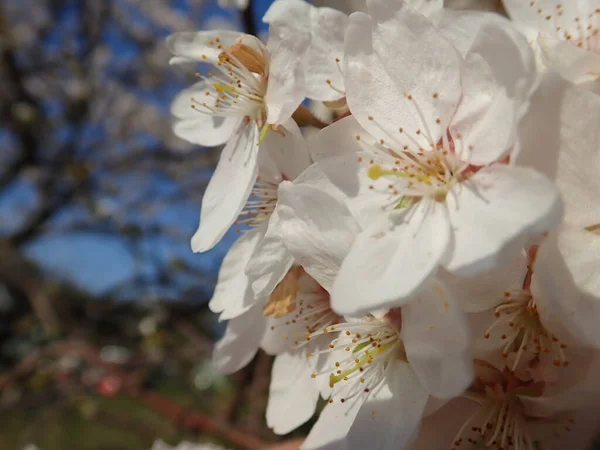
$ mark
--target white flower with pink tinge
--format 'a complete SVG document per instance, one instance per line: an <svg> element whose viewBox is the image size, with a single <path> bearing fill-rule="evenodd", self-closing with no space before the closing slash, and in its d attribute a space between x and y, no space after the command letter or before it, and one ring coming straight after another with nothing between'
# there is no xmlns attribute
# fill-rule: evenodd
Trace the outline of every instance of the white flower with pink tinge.
<svg viewBox="0 0 600 450"><path fill-rule="evenodd" d="M596 81L600 76L600 2L596 0L561 1L557 0L502 0L511 18L518 24L523 26L525 34L531 39L533 45L541 50L541 60L549 68L559 73L568 80L577 84Z"/></svg>
<svg viewBox="0 0 600 450"><path fill-rule="evenodd" d="M233 245L223 260L213 296L209 303L211 311L221 314L220 321L237 317L249 310L261 298L268 297L276 286L284 277L294 262L293 257L288 251L275 230L278 219L276 208L280 183L287 180L293 180L312 163L303 138L295 122L290 122L285 137L275 133L264 141L258 160L258 176L248 199L234 218L236 224L246 229ZM192 240L193 244L203 237L207 231L206 227L214 222L201 222L200 228Z"/></svg>
<svg viewBox="0 0 600 450"><path fill-rule="evenodd" d="M320 372L313 373L313 379L327 374L332 391L329 402L304 444L302 449L333 448L359 449L372 448L404 448L410 442L418 428L430 395L446 399L461 394L471 381L471 363L468 356L467 328L460 310L452 310L442 297L434 298L442 292L435 283L409 305L399 310L391 310L380 317L370 316L333 325L311 334L311 338L334 334L328 349L320 351L317 356L329 355Z"/></svg>
<svg viewBox="0 0 600 450"><path fill-rule="evenodd" d="M178 119L173 127L175 134L193 143L206 146L225 145L216 169L203 196L199 228L192 241L192 249L197 252L209 250L219 241L241 211L250 194L258 173L259 149L267 145L273 134L285 137L296 128L291 117L305 97L304 75L300 63L310 41L309 33L288 37L274 30L266 46L256 37L228 31L175 33L167 39L167 44L175 56L172 61L176 63L194 61L212 64L214 72L206 75L197 74L202 80L179 94L172 104L172 114Z"/></svg>
<svg viewBox="0 0 600 450"><path fill-rule="evenodd" d="M323 130L313 144L314 157L323 159L307 170L329 178L335 186L335 195L342 195L363 229L341 267L332 292L333 308L341 314L358 315L382 307L402 306L441 267L455 274L471 275L498 267L518 253L528 237L544 232L560 221L562 209L558 190L547 178L531 169L505 164L515 146L518 120L524 113L535 74L531 64L516 64L509 75L504 69L503 54L521 55L528 47L524 40L496 25L485 25L464 59L427 19L402 2L387 3L379 0L368 1L370 16L360 13L351 15L345 46L345 69L347 99L352 115Z"/></svg>
<svg viewBox="0 0 600 450"><path fill-rule="evenodd" d="M274 25L290 34L297 34L301 35L308 30L311 35L311 42L303 63L306 80L307 98L324 101L334 101L343 98L345 94L345 88L342 68L343 64L343 54L344 38L348 23L348 15L329 7L316 7L303 0L276 0L271 6L263 18L264 22Z"/></svg>
<svg viewBox="0 0 600 450"><path fill-rule="evenodd" d="M587 450L600 429L597 422L598 406L598 387L592 377L581 377L579 386L569 387L558 392L548 392L548 383L516 375L508 370L500 370L483 361L476 361L477 373L476 380L463 398L452 400L423 421L419 434L409 450L560 450ZM598 354L594 358L597 366Z"/></svg>
<svg viewBox="0 0 600 450"><path fill-rule="evenodd" d="M293 267L287 274L268 298L258 299L247 311L230 321L224 337L217 342L213 354L213 362L220 372L229 373L239 370L249 362L260 348L275 356L266 415L268 425L276 434L286 434L309 420L314 414L320 394L327 398L329 391L326 376L315 381L311 376L320 364L319 356L307 358L307 354L312 355L327 347L330 338L310 338L312 333L339 322L341 318L330 309L329 293L299 267Z"/></svg>
<svg viewBox="0 0 600 450"><path fill-rule="evenodd" d="M539 88L532 101L531 110L525 118L521 134L523 142L536 151L523 153L518 156L519 163L528 165L542 171L555 180L561 192L565 208L564 220L560 227L550 232L541 243L537 254L531 292L545 301L537 304L539 312L546 322L556 324L558 337L571 344L600 348L600 262L600 209L598 201L600 194L600 137L594 123L600 119L600 97L580 88L552 73L548 73L543 77Z"/></svg>
<svg viewBox="0 0 600 450"><path fill-rule="evenodd" d="M469 346L469 329L457 300L438 280L431 280L400 309L374 312L356 320L350 318L328 325L321 322L307 330L305 338L309 343L326 341L328 346L306 351L309 360L315 360L313 378L320 387L324 376L328 379L331 392L330 404L324 410L303 448L386 448L384 442L394 442L397 448L409 441L418 425L429 395L444 398L458 395L470 384L472 373ZM359 225L342 200L321 191L308 183L304 177L313 175L305 171L295 182L282 183L277 211L280 218L277 228L286 246L297 262L327 291L331 290L342 262L360 231ZM369 292L363 292L364 302L368 301Z"/></svg>

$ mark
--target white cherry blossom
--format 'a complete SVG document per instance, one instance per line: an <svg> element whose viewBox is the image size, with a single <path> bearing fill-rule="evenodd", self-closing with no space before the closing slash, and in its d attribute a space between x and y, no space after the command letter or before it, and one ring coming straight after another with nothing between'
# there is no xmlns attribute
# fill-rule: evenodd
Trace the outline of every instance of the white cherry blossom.
<svg viewBox="0 0 600 450"><path fill-rule="evenodd" d="M339 322L341 318L331 310L329 293L299 267L292 268L275 290L264 309L264 314L267 318L267 330L261 346L268 353L277 355L273 367L266 416L268 426L277 434L286 434L304 423L314 414L320 393L328 397L329 390L326 377L320 377L317 381L311 376L319 368L323 358L314 355L321 350L327 348L329 341L326 336L319 338L311 339L312 333Z"/></svg>
<svg viewBox="0 0 600 450"><path fill-rule="evenodd" d="M342 266L332 294L334 303L340 298L348 304L345 314L360 313L373 308L399 306L412 295L441 267L460 275L470 275L496 267L512 258L529 236L536 235L557 224L561 216L561 205L557 190L548 179L532 170L503 163L516 143L517 120L523 112L523 87L534 74L524 72L519 76L505 77L496 57L515 46L514 36L490 24L464 60L424 17L402 2L391 5L381 1L369 1L370 16L360 13L353 14L346 39L345 70L348 103L353 115L321 131L325 148L335 141L345 144L333 161L324 160L309 169L331 179L365 229L358 237ZM354 117L368 133L357 133L354 140L347 135ZM365 304L363 292L371 292ZM317 151L317 155L327 154L327 150Z"/></svg>
<svg viewBox="0 0 600 450"><path fill-rule="evenodd" d="M569 390L566 395L548 396L543 395L544 384L521 380L508 373L492 368L486 373L480 373L472 393L465 398L452 400L430 416L424 419L419 434L409 450L472 450L479 449L560 450L564 449L587 450L599 430L596 418L598 412L597 401L597 390Z"/></svg>
<svg viewBox="0 0 600 450"><path fill-rule="evenodd" d="M596 0L579 0L575 1L543 0L526 1L518 0L504 0L503 2L509 14L515 22L525 27L525 32L532 40L534 45L540 47L542 60L549 68L556 71L569 80L575 83L595 82L600 74L600 3Z"/></svg>
<svg viewBox="0 0 600 450"><path fill-rule="evenodd" d="M532 103L532 108L523 125L521 134L524 141L535 151L518 155L521 162L539 169L555 179L565 202L565 216L563 224L542 242L538 251L531 291L546 301L537 308L546 321L554 323L564 331L559 333L562 339L583 346L600 347L600 333L597 326L600 315L600 236L598 232L600 221L600 210L598 206L600 161L600 143L597 131L591 124L600 118L600 100L597 96L578 88L554 75L548 74L544 78Z"/></svg>
<svg viewBox="0 0 600 450"><path fill-rule="evenodd" d="M203 79L195 85L179 94L172 104L172 113L178 119L173 128L176 134L193 143L209 146L227 143L223 149L217 168L207 187L203 197L199 229L192 243L193 250L200 252L210 249L217 243L241 211L250 194L258 172L259 148L270 145L269 140L278 140L272 135L279 133L284 139L297 128L290 117L305 97L304 78L300 63L310 41L309 34L297 34L292 37L273 31L267 46L251 35L240 35L234 40L235 32L187 32L172 34L166 41L176 58L175 62L192 60L212 64L215 73L210 72L206 75L196 74Z"/></svg>
<svg viewBox="0 0 600 450"><path fill-rule="evenodd" d="M423 409L430 395L447 398L461 393L471 380L468 328L458 303L440 282L433 281L400 310L383 311L329 325L312 326L306 336L307 342L329 339L328 347L306 352L310 359L317 359L321 368L312 375L317 380L327 375L332 391L329 404L325 409L303 448L320 448L345 444L349 448L367 448L369 442L376 448L386 442L394 442L398 445L409 441L418 426ZM360 227L341 199L332 196L306 183L305 173L295 181L282 184L277 209L279 217L278 229L285 244L298 262L326 289L331 289L342 261L360 231ZM406 413L398 418L391 412L402 409ZM377 433L366 433L367 427L377 427Z"/></svg>
<svg viewBox="0 0 600 450"><path fill-rule="evenodd" d="M304 64L307 98L324 101L335 101L345 96L345 88L342 70L343 60L343 46L345 33L348 25L348 15L329 7L316 7L303 0L276 0L271 6L262 20L283 30L290 35L301 35L309 29L311 36L311 42L308 50L305 55Z"/></svg>
<svg viewBox="0 0 600 450"><path fill-rule="evenodd" d="M247 229L233 245L223 260L214 294L208 305L213 312L221 313L220 319L224 320L236 317L248 310L258 299L270 295L272 291L285 275L293 263L293 258L273 229L278 219L274 213L277 202L279 185L282 181L294 179L310 164L311 160L300 132L292 122L287 136L274 135L266 139L258 159L259 174L247 200L236 221L239 226ZM210 215L201 220L200 227L192 239L192 246L202 245L207 234L213 232L222 235L230 224L229 218L225 224L221 215Z"/></svg>

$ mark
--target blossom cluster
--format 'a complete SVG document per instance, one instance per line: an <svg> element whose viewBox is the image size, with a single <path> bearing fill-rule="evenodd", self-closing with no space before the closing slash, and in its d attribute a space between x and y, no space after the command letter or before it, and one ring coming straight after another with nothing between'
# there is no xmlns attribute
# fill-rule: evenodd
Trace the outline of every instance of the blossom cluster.
<svg viewBox="0 0 600 450"><path fill-rule="evenodd" d="M228 31L178 32L167 39L174 63L197 62L212 65L210 72L198 72L199 82L179 94L172 105L175 134L200 146L225 146L203 197L199 228L191 240L194 252L208 251L236 224L240 234L223 261L210 309L228 322L225 336L215 345L214 364L228 374L246 365L260 348L275 356L266 419L275 433L286 434L320 413L302 449L493 449L548 450L585 448L598 430L600 405L600 154L600 2L596 0L503 0L511 20L491 12L444 9L442 0L367 0L366 12L346 13L296 0L276 0L264 17L270 31L266 45L254 36Z"/></svg>

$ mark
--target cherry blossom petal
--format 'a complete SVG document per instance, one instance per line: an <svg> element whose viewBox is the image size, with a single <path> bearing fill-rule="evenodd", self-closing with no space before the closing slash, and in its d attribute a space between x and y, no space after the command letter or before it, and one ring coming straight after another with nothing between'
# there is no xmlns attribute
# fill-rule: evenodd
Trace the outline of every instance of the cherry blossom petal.
<svg viewBox="0 0 600 450"><path fill-rule="evenodd" d="M600 236L588 231L563 226L558 233L552 233L540 246L536 259L536 265L532 285L532 292L537 300L540 316L544 324L550 328L563 340L569 341L574 337L574 343L600 348L600 331L598 324L600 317ZM561 327L571 336L560 335Z"/></svg>
<svg viewBox="0 0 600 450"><path fill-rule="evenodd" d="M249 123L227 143L222 152L216 169L205 191L202 201L199 227L192 239L191 244L193 252L201 252L209 250L219 241L239 215L247 200L257 176L258 130L255 124Z"/></svg>
<svg viewBox="0 0 600 450"><path fill-rule="evenodd" d="M346 449L351 450L383 450L395 448L402 449L412 440L418 430L426 403L428 398L428 394L421 384L419 379L409 364L400 361L396 361L389 364L386 375L386 382L374 389L367 402L364 403L348 433Z"/></svg>
<svg viewBox="0 0 600 450"><path fill-rule="evenodd" d="M360 229L351 213L343 203L333 196L310 185L301 184L281 183L279 196L278 211L280 220L279 229L286 246L298 264L322 286L330 292L340 265L350 248Z"/></svg>
<svg viewBox="0 0 600 450"><path fill-rule="evenodd" d="M312 377L313 367L309 364L303 351L295 351L278 355L273 364L266 415L267 425L277 434L286 434L308 421L314 414L319 396L319 386Z"/></svg>
<svg viewBox="0 0 600 450"><path fill-rule="evenodd" d="M405 0L407 4L411 6L421 14L429 18L433 15L439 12L443 9L443 0Z"/></svg>
<svg viewBox="0 0 600 450"><path fill-rule="evenodd" d="M239 37L244 35L240 32L227 30L219 31L178 32L171 35L167 38L167 48L176 56L185 58L192 60L215 64L219 61L218 57L223 48L233 45Z"/></svg>
<svg viewBox="0 0 600 450"><path fill-rule="evenodd" d="M356 417L364 401L354 401L345 403L334 402L327 405L320 414L318 419L304 442L301 446L301 450L351 450L346 441L346 436Z"/></svg>
<svg viewBox="0 0 600 450"><path fill-rule="evenodd" d="M201 112L202 107L194 102L196 101L203 102L207 98L206 92L215 92L215 89L210 84L203 80L180 92L175 98L171 105L171 114L177 118L173 128L174 133L179 137L197 145L208 146L216 146L221 145L228 141L238 129L241 121L240 117L226 117L212 115ZM208 97L211 101L210 104L214 103L213 97ZM193 104L198 108L192 108Z"/></svg>
<svg viewBox="0 0 600 450"><path fill-rule="evenodd" d="M314 161L330 158L343 155L354 155L363 150L361 140L365 139L369 140L369 136L357 121L352 114L320 130L310 142L310 149L311 155Z"/></svg>
<svg viewBox="0 0 600 450"><path fill-rule="evenodd" d="M204 117L197 117L192 119L176 121L173 125L173 131L175 135L193 144L209 147L222 145L232 138L239 128L241 120L236 117L220 117L208 115Z"/></svg>
<svg viewBox="0 0 600 450"><path fill-rule="evenodd" d="M503 27L511 27L511 22L506 18L496 13L477 10L456 10L448 8L444 8L432 14L428 17L434 24L441 34L444 37L450 41L463 57L467 54L478 35L481 28L486 25L491 24Z"/></svg>
<svg viewBox="0 0 600 450"><path fill-rule="evenodd" d="M307 97L318 100L327 101L333 101L344 96L344 82L341 70L341 62L343 58L343 49L344 37L348 22L347 15L334 9L326 7L317 8L305 1L297 0L280 0L273 3L263 18L264 22L275 25L280 29L285 27L288 33L302 33L310 29L311 43L305 57L304 68L306 80Z"/></svg>
<svg viewBox="0 0 600 450"><path fill-rule="evenodd" d="M527 272L528 261L525 252L521 251L509 262L494 270L484 272L472 277L460 277L449 273L444 270L438 271L438 278L446 284L451 290L464 311L468 313L479 313L497 306L504 298L504 292L522 289Z"/></svg>
<svg viewBox="0 0 600 450"><path fill-rule="evenodd" d="M267 90L264 101L267 109L267 124L281 124L287 121L305 98L306 94L306 86L304 76L304 68L302 63L310 42L310 36L308 32L291 36L278 37L272 26L270 33L270 41L267 45L270 51L269 76Z"/></svg>
<svg viewBox="0 0 600 450"><path fill-rule="evenodd" d="M476 402L462 398L458 398L452 400L437 411L432 415L423 419L416 439L408 449L411 450L447 450L451 448L460 429L463 425L476 410L479 407Z"/></svg>
<svg viewBox="0 0 600 450"><path fill-rule="evenodd" d="M463 80L463 97L450 126L456 148L461 152L462 158L475 165L485 165L504 157L514 145L516 140L518 119L525 113L528 98L536 77L533 55L525 39L509 28L489 24L481 27L466 58ZM508 66L505 61L515 61Z"/></svg>
<svg viewBox="0 0 600 450"><path fill-rule="evenodd" d="M545 35L540 35L538 42L541 48L544 61L549 67L556 71L568 80L574 83L582 83L596 80L600 74L600 54L580 48L570 42L561 40Z"/></svg>
<svg viewBox="0 0 600 450"><path fill-rule="evenodd" d="M460 98L460 57L452 45L441 37L430 22L403 2L388 3L378 0L367 2L372 18L359 12L351 16L345 44L345 74L348 105L360 124L376 138L397 144L428 148L439 141Z"/></svg>
<svg viewBox="0 0 600 450"><path fill-rule="evenodd" d="M344 78L342 73L343 61L343 50L345 33L347 29L349 20L347 15L332 8L316 8L312 21L312 42L306 58L307 65L306 69L307 97L323 101L332 101L343 97L345 90Z"/></svg>
<svg viewBox="0 0 600 450"><path fill-rule="evenodd" d="M539 29L540 20L540 16L536 9L539 9L538 4L546 9L550 6L551 1L544 0L536 1L536 4L532 5L528 2L519 0L503 0L503 4L509 15L514 21L528 25L531 27Z"/></svg>
<svg viewBox="0 0 600 450"><path fill-rule="evenodd" d="M209 307L212 312L221 313L220 320L226 320L240 315L247 311L255 302L255 297L250 285L250 279L244 274L244 269L264 234L264 227L247 231L234 243L224 258L220 268L217 282L213 296L209 303Z"/></svg>
<svg viewBox="0 0 600 450"><path fill-rule="evenodd" d="M343 315L355 316L380 308L387 308L406 304L421 287L425 281L435 273L439 263L444 264L451 240L449 221L445 207L439 203L423 199L408 211L395 213L391 219L385 216L376 221L359 235L342 265L334 284L332 295L332 309Z"/></svg>
<svg viewBox="0 0 600 450"><path fill-rule="evenodd" d="M268 136L261 145L261 153L265 153L274 163L281 176L278 181L284 179L293 180L305 170L312 162L306 143L296 123L292 119L288 119L282 126L280 132L270 132Z"/></svg>
<svg viewBox="0 0 600 450"><path fill-rule="evenodd" d="M249 363L257 352L266 330L266 321L262 313L262 307L258 304L257 307L252 308L242 315L229 321L225 334L216 344L213 353L213 365L222 373L227 374L234 373Z"/></svg>
<svg viewBox="0 0 600 450"><path fill-rule="evenodd" d="M373 222L374 218L385 214L385 208L389 206L389 197L380 194L380 189L384 190L388 183L384 178L374 181L368 176L369 167L368 162L376 156L365 152L349 153L323 159L312 165L295 180L294 184L308 184L330 194L344 202L359 223L361 227L367 227Z"/></svg>
<svg viewBox="0 0 600 450"><path fill-rule="evenodd" d="M541 448L578 450L588 450L594 447L600 430L600 426L597 420L600 410L597 406L599 399L596 394L596 404L592 407L576 410L563 417L563 422L568 423L569 432L556 433L556 424L548 423L532 424L533 433L540 438L538 440Z"/></svg>
<svg viewBox="0 0 600 450"><path fill-rule="evenodd" d="M530 169L497 164L480 170L469 181L462 183L461 188L450 193L446 200L453 229L453 252L446 266L449 271L461 276L470 276L499 267L517 255L528 237L544 232L557 225L562 217L562 203L557 189L546 177Z"/></svg>
<svg viewBox="0 0 600 450"><path fill-rule="evenodd" d="M279 231L279 217L276 209L269 219L267 230L263 238L256 247L245 269L245 273L251 281L252 289L254 293L257 297L270 295L279 282L283 279L294 262L294 258L285 245Z"/></svg>
<svg viewBox="0 0 600 450"><path fill-rule="evenodd" d="M578 88L556 76L550 74L544 77L533 99L530 111L525 118L521 131L521 137L524 151L518 155L518 164L534 167L556 181L565 203L565 222L580 229L600 223L600 210L597 206L600 193L600 137L597 128L589 125L600 121L600 97Z"/></svg>
<svg viewBox="0 0 600 450"><path fill-rule="evenodd" d="M473 377L472 358L469 350L469 341L470 337L467 322L458 302L452 296L452 292L438 281L433 281L426 287L409 303L402 308L402 320L401 337L404 343L408 361L425 389L432 395L441 398L450 398L462 394L471 382Z"/></svg>

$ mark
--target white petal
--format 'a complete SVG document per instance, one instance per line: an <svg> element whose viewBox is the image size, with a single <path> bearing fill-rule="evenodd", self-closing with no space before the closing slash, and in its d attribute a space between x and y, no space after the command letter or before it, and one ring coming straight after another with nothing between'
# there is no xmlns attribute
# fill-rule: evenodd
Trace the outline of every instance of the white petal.
<svg viewBox="0 0 600 450"><path fill-rule="evenodd" d="M407 0L405 1L421 14L429 18L432 15L440 11L443 7L443 0Z"/></svg>
<svg viewBox="0 0 600 450"><path fill-rule="evenodd" d="M341 201L325 192L308 185L301 184L281 183L279 193L278 212L280 221L279 226L280 232L286 246L297 262L304 267L305 271L321 284L324 288L330 291L342 260L346 255L359 231L359 227L351 213Z"/></svg>
<svg viewBox="0 0 600 450"><path fill-rule="evenodd" d="M449 402L434 414L423 419L418 435L415 440L409 448L409 450L448 450L452 445L460 429L465 423L477 410L479 406L476 402L462 398L458 398Z"/></svg>
<svg viewBox="0 0 600 450"><path fill-rule="evenodd" d="M454 247L450 260L446 266L448 270L462 276L470 276L499 267L517 255L528 237L544 232L557 225L562 217L562 204L556 188L546 177L530 169L497 164L480 170L469 180L461 184L457 192L451 192L446 199L453 229Z"/></svg>
<svg viewBox="0 0 600 450"><path fill-rule="evenodd" d="M467 322L458 302L452 296L452 292L438 281L434 281L419 293L416 298L402 308L402 317L401 338L404 343L408 360L424 388L432 395L441 398L451 398L462 394L470 384L473 377L472 358L469 347L470 336Z"/></svg>
<svg viewBox="0 0 600 450"><path fill-rule="evenodd" d="M327 7L317 8L304 1L296 0L280 0L273 3L263 18L264 22L275 25L280 29L285 27L287 33L302 33L309 29L311 36L311 43L305 57L304 70L306 79L307 97L318 100L331 101L343 97L344 83L341 71L341 61L343 57L343 47L344 37L348 22L348 17L341 12Z"/></svg>
<svg viewBox="0 0 600 450"><path fill-rule="evenodd" d="M598 53L580 48L569 42L561 40L545 35L540 35L538 42L542 50L544 61L549 67L559 73L568 80L574 83L581 83L597 80L600 73L600 56Z"/></svg>
<svg viewBox="0 0 600 450"><path fill-rule="evenodd" d="M590 450L597 446L597 439L600 428L597 418L600 413L600 411L597 405L600 400L596 394L596 403L591 407L585 409L581 409L564 414L562 418L565 422L569 419L569 432L557 433L555 429L551 424L537 423L532 423L533 433L540 436L539 443L540 448L557 449L582 450Z"/></svg>
<svg viewBox="0 0 600 450"><path fill-rule="evenodd" d="M509 262L494 270L483 272L473 277L460 277L441 270L438 274L438 278L444 282L451 290L464 311L468 313L478 313L497 306L503 299L504 292L521 289L526 277L528 261L525 252L521 251Z"/></svg>
<svg viewBox="0 0 600 450"><path fill-rule="evenodd" d="M201 252L209 250L219 241L239 215L248 198L256 179L257 173L258 131L256 125L249 123L227 143L222 152L216 169L203 195L199 227L192 239L191 244L193 252Z"/></svg>
<svg viewBox="0 0 600 450"><path fill-rule="evenodd" d="M185 32L175 33L167 37L167 46L172 53L176 56L187 58L193 60L216 64L218 61L218 56L222 51L222 49L233 45L236 40L244 34L236 31L222 30L215 30L213 31Z"/></svg>
<svg viewBox="0 0 600 450"><path fill-rule="evenodd" d="M273 364L266 415L267 425L277 434L286 434L303 424L314 414L319 396L319 386L311 376L313 369L308 363L304 351L296 351L278 355Z"/></svg>
<svg viewBox="0 0 600 450"><path fill-rule="evenodd" d="M382 383L369 397L368 401L363 404L350 429L347 438L347 449L352 450L373 450L404 449L418 430L424 408L428 398L428 393L421 385L411 366L403 362L397 361L389 364L386 374L386 383Z"/></svg>
<svg viewBox="0 0 600 450"><path fill-rule="evenodd" d="M600 236L585 230L562 227L558 233L552 233L540 246L536 259L536 264L531 289L539 305L540 317L545 325L566 342L573 340L581 345L600 348L600 330L598 326L600 319ZM569 333L565 336L561 331Z"/></svg>
<svg viewBox="0 0 600 450"><path fill-rule="evenodd" d="M310 26L312 9L316 9L309 3L302 0L278 0L273 2L261 20L265 23L277 25L279 27L287 26L290 32L301 27L307 28Z"/></svg>
<svg viewBox="0 0 600 450"><path fill-rule="evenodd" d="M482 26L489 24L510 27L511 23L508 19L496 13L477 10L456 10L448 8L443 8L430 16L429 18L439 30L442 35L451 42L463 57L467 54L470 49Z"/></svg>
<svg viewBox="0 0 600 450"><path fill-rule="evenodd" d="M312 42L306 58L307 65L306 69L307 97L323 101L332 101L343 97L345 89L344 79L342 75L344 39L349 20L347 15L332 8L323 7L317 8L313 16L311 29L312 33Z"/></svg>
<svg viewBox="0 0 600 450"><path fill-rule="evenodd" d="M500 159L507 154L516 142L518 120L525 113L529 96L536 78L535 65L532 52L526 40L514 30L496 25L488 24L481 28L466 58L463 80L463 98L452 121L450 128L457 150L462 153L462 158L475 165L485 165ZM506 60L516 61L508 68Z"/></svg>
<svg viewBox="0 0 600 450"><path fill-rule="evenodd" d="M343 315L360 315L374 309L400 306L410 300L412 295L434 274L439 264L444 262L450 242L450 229L447 214L444 205L429 200L422 200L404 213L397 212L393 223L386 217L377 221L358 236L350 252L342 264L332 292L332 309Z"/></svg>
<svg viewBox="0 0 600 450"><path fill-rule="evenodd" d="M224 117L206 116L197 118L176 121L173 125L173 131L175 135L193 144L209 147L222 145L233 137L239 128L241 120L236 117Z"/></svg>
<svg viewBox="0 0 600 450"><path fill-rule="evenodd" d="M249 310L244 314L229 321L225 335L217 342L213 351L213 364L221 373L228 374L238 371L252 360L258 349L265 332L266 326L266 321L262 313L262 306L259 305Z"/></svg>
<svg viewBox="0 0 600 450"><path fill-rule="evenodd" d="M537 2L531 6L530 2L526 2L519 0L503 0L503 5L506 9L509 15L514 21L525 24L538 29L540 24ZM540 0L539 4L546 7L551 3L544 0Z"/></svg>
<svg viewBox="0 0 600 450"><path fill-rule="evenodd" d="M508 97L525 102L534 89L536 82L536 68L534 54L528 42L521 32L503 18L494 15L498 20L489 20L482 25L469 50L469 54L480 54L489 65L497 82L506 90ZM511 60L511 64L506 64L507 60Z"/></svg>
<svg viewBox="0 0 600 450"><path fill-rule="evenodd" d="M294 184L307 184L324 191L330 194L344 202L362 227L369 226L375 218L385 214L384 210L390 203L389 196L380 192L387 187L387 182L382 178L374 182L368 175L369 166L368 162L375 157L373 153L362 152L357 154L350 152L323 159L312 165L295 180ZM374 184L378 188L373 188Z"/></svg>
<svg viewBox="0 0 600 450"><path fill-rule="evenodd" d="M205 96L206 92L214 92L214 88L210 84L203 80L184 90L177 95L171 105L171 112L176 118L173 128L174 133L179 137L192 143L204 146L216 146L221 145L228 141L237 130L242 119L238 117L222 117L202 112L203 108L199 103L203 102L207 99L210 107L214 102L214 98Z"/></svg>
<svg viewBox="0 0 600 450"><path fill-rule="evenodd" d="M581 228L600 223L600 210L597 206L600 193L600 137L597 128L589 125L600 121L600 96L579 89L555 75L547 75L543 80L532 101L531 108L523 123L521 137L523 150L518 157L518 163L536 168L557 182L565 203L565 222L573 226Z"/></svg>
<svg viewBox="0 0 600 450"><path fill-rule="evenodd" d="M306 86L304 76L304 69L302 63L307 49L310 43L310 36L308 32L276 39L276 32L271 26L270 35L270 41L276 40L275 44L267 43L271 53L269 68L269 74L267 90L265 97L265 102L267 109L267 123L272 124L281 124L287 121L305 98L306 94Z"/></svg>
<svg viewBox="0 0 600 450"><path fill-rule="evenodd" d="M243 271L247 263L261 239L265 229L256 229L247 231L235 242L226 255L222 262L219 272L218 279L213 296L209 303L209 307L212 312L218 313L222 313L220 319L225 320L236 317L245 312L254 304L255 297L250 286L250 281Z"/></svg>
<svg viewBox="0 0 600 450"><path fill-rule="evenodd" d="M376 138L399 145L414 147L416 141L422 148L428 148L439 141L460 98L460 57L452 45L439 35L431 23L403 2L386 2L377 0L368 2L369 10L373 19L364 14L356 13L351 16L345 44L345 73L348 106L362 126Z"/></svg>
<svg viewBox="0 0 600 450"><path fill-rule="evenodd" d="M366 139L368 143L369 136L356 120L352 114L320 130L310 142L310 150L312 157L315 161L342 155L351 155L364 150L360 142Z"/></svg>
<svg viewBox="0 0 600 450"><path fill-rule="evenodd" d="M292 119L288 119L282 126L284 135L277 132L270 132L268 136L261 145L261 153L265 153L274 163L281 175L280 179L293 180L308 167L309 167L312 161L308 151L307 145L297 125Z"/></svg>
<svg viewBox="0 0 600 450"><path fill-rule="evenodd" d="M335 402L326 405L305 441L300 448L303 450L348 450L350 449L346 441L346 436L360 409L364 401L357 400L345 403Z"/></svg>
<svg viewBox="0 0 600 450"><path fill-rule="evenodd" d="M269 219L267 230L263 238L255 249L248 263L245 268L245 273L251 281L252 289L257 297L270 295L279 282L283 279L294 262L294 258L285 245L279 231L279 219L277 210L275 210Z"/></svg>

